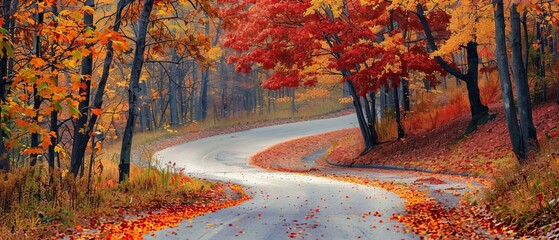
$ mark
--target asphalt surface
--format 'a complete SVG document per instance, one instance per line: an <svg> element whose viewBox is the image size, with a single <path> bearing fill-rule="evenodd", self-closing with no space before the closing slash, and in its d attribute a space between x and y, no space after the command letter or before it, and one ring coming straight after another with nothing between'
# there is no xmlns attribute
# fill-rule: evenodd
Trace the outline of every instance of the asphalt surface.
<svg viewBox="0 0 559 240"><path fill-rule="evenodd" d="M341 129L357 127L357 122L354 115L342 117L287 124L261 128L230 134L220 135L182 144L161 151L156 154L162 162L176 162L178 167L185 167L186 174L207 179L242 184L253 199L240 205L228 208L183 222L178 227L164 229L144 236L148 239L376 239L418 239L419 237L402 231L403 226L389 219L392 214L403 213L403 200L396 195L381 189L305 175L264 170L247 164L249 157L277 143L297 138ZM372 173L368 171L367 176L384 179L402 179L400 175L387 173ZM342 170L345 174L353 170ZM403 181L414 181L410 179Z"/></svg>

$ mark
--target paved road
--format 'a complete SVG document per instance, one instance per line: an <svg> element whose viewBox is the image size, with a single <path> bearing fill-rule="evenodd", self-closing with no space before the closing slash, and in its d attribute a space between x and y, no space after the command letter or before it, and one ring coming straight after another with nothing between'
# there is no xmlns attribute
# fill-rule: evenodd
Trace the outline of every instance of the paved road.
<svg viewBox="0 0 559 240"><path fill-rule="evenodd" d="M404 201L393 194L382 189L357 185L316 177L306 176L299 174L267 171L247 164L249 157L275 144L296 138L340 129L356 127L357 123L354 114L344 117L295 123L261 128L230 134L216 136L175 146L159 152L158 157L164 162L176 162L178 166L186 168L186 173L198 177L244 185L253 199L238 206L228 208L184 222L175 228L164 229L155 233L155 237L146 234L145 238L168 239L302 239L410 239L419 237L401 232L401 226L395 227L396 223L387 219L394 213L402 213ZM366 215L370 212L380 212L382 216ZM381 178L391 178L396 176L386 175Z"/></svg>

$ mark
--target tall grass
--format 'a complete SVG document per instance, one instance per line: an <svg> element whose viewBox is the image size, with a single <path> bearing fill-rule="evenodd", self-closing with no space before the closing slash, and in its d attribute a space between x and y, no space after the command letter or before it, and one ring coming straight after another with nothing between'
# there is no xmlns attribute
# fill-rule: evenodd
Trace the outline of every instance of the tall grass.
<svg viewBox="0 0 559 240"><path fill-rule="evenodd" d="M527 165L509 165L502 173L495 177L495 186L491 189L487 190L485 201L498 216L506 222L510 224L518 227L521 232L540 235L546 232L559 229L559 197L559 139L555 138L541 142L541 151L532 157Z"/></svg>
<svg viewBox="0 0 559 240"><path fill-rule="evenodd" d="M118 214L115 208L127 208L131 206L149 206L163 202L186 201L194 201L193 197L213 188L215 184L204 180L189 178L183 174L184 169L177 168L175 164L171 163L161 165L151 150L146 149L140 163L143 167L131 165L131 176L125 184L118 184L118 165L114 159L100 159L96 168L94 180L89 188L86 177L75 178L66 171L55 170L50 173L45 162L33 167L27 166L13 168L9 173L0 174L0 238L19 239L40 225L55 221L71 227L82 217L101 214L108 215Z"/></svg>

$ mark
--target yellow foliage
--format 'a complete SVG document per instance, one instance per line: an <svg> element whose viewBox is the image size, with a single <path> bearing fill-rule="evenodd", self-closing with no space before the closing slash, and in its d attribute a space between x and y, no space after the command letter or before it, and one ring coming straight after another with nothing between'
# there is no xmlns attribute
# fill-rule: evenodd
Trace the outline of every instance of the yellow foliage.
<svg viewBox="0 0 559 240"><path fill-rule="evenodd" d="M332 11L334 17L339 17L343 10L344 1L334 0L311 0L311 7L310 7L306 10L305 15L308 15L313 14L316 12L322 12L323 9L328 9Z"/></svg>
<svg viewBox="0 0 559 240"><path fill-rule="evenodd" d="M220 47L218 46L214 46L209 49L206 54L209 61L215 61L219 59L222 55L222 52Z"/></svg>
<svg viewBox="0 0 559 240"><path fill-rule="evenodd" d="M345 97L343 98L339 98L339 102L342 104L351 103L353 101L352 97Z"/></svg>

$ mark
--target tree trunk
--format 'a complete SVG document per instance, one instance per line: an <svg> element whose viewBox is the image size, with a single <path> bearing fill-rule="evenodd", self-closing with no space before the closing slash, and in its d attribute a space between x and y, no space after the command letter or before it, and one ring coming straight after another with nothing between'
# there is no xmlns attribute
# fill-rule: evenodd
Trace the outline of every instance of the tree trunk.
<svg viewBox="0 0 559 240"><path fill-rule="evenodd" d="M371 136L370 137L372 143L375 144L378 142L378 136L376 132L375 125L376 121L375 116L376 112L375 101L376 95L374 91L372 91L368 93L370 100L371 98L370 103L366 94L363 98L365 105L365 109L367 124L368 132L369 132Z"/></svg>
<svg viewBox="0 0 559 240"><path fill-rule="evenodd" d="M494 14L495 18L495 22L496 54L499 72L499 76L505 111L506 119L513 150L517 158L522 161L525 157L525 152L523 147L521 133L517 121L516 110L514 106L514 100L509 72L509 66L506 47L504 13L503 0L493 0L493 4L495 8Z"/></svg>
<svg viewBox="0 0 559 240"><path fill-rule="evenodd" d="M397 127L398 136L397 134L398 141L399 140L405 136L405 133L402 126L401 122L400 103L399 98L398 87L394 86L393 87L393 92L394 104Z"/></svg>
<svg viewBox="0 0 559 240"><path fill-rule="evenodd" d="M72 147L71 161L70 172L76 176L84 166L84 160L85 150L88 144L88 140L91 129L87 129L86 125L89 117L90 94L91 88L91 81L93 65L93 58L92 54L82 57L81 76L81 84L86 88L79 88L79 95L83 97L78 106L80 114L76 121L74 128L74 135ZM88 13L87 11L84 11L84 20L85 28L93 28L93 15ZM85 5L86 6L94 8L94 0L86 0ZM93 45L88 44L88 48Z"/></svg>
<svg viewBox="0 0 559 240"><path fill-rule="evenodd" d="M527 19L527 11L524 11L522 19L522 25L524 33L524 69L526 70L525 73L525 78L528 79L528 70L529 54L530 46L528 34Z"/></svg>
<svg viewBox="0 0 559 240"><path fill-rule="evenodd" d="M407 80L402 80L402 84L403 100L404 109L405 111L409 111L411 110L410 97L409 81Z"/></svg>
<svg viewBox="0 0 559 240"><path fill-rule="evenodd" d="M172 56L172 60L171 72L169 78L169 96L170 108L171 122L171 126L174 127L178 126L179 122L179 119L177 105L177 99L176 95L177 91L178 74L178 65L179 57L178 55L175 51Z"/></svg>
<svg viewBox="0 0 559 240"><path fill-rule="evenodd" d="M110 68L113 61L114 53L112 46L112 42L107 43L107 50L106 55L103 66L103 70L96 90L95 97L93 104L93 108L101 109L106 86L109 75ZM72 165L71 166L72 171L76 176L80 166L83 165L83 161L85 154L86 147L90 137L90 134L96 123L98 116L93 113L86 129L88 133L83 134L83 138L79 138L80 142L74 142L73 144L72 153L71 158L72 162L77 161L81 159L81 162L75 162L73 166L78 169L72 169ZM113 31L117 32L120 28L122 16L122 12L125 6L131 3L134 0L120 0L117 5L117 10L115 16L115 20L113 28ZM74 137L74 141L77 139Z"/></svg>
<svg viewBox="0 0 559 240"><path fill-rule="evenodd" d="M383 116L386 111L386 94L386 90L385 86L381 86L379 92L379 109L380 107L379 115L379 119L382 118L383 118Z"/></svg>
<svg viewBox="0 0 559 240"><path fill-rule="evenodd" d="M11 71L9 71L8 62L10 61L6 49L2 49L3 53L0 59L0 101L1 105L6 105L6 96L9 91L9 85L7 81ZM9 154L5 145L4 136L8 134L4 132L4 128L0 127L0 172L4 171L8 172L10 168L10 159ZM5 21L2 27L7 30L11 33L12 17L11 9L12 1L6 0L2 8L2 15ZM9 117L5 116L7 117L0 119L1 123L7 122ZM10 34L10 38L13 36Z"/></svg>
<svg viewBox="0 0 559 240"><path fill-rule="evenodd" d="M469 134L476 130L479 125L486 123L489 119L488 107L482 104L481 100L480 91L478 83L479 78L478 73L479 57L477 51L477 43L473 42L468 42L466 49L467 54L468 66L467 79L465 80L468 92L468 97L470 105L470 109L472 117L472 119L465 133L465 134Z"/></svg>
<svg viewBox="0 0 559 240"><path fill-rule="evenodd" d="M360 98L358 96L351 80L346 80L345 83L347 86L347 88L353 99L353 103L356 113L359 125L365 145L362 154L363 154L370 150L374 145L378 140L373 136L376 136L376 131L374 134L370 132L367 122L363 113L363 108L361 104ZM351 74L347 69L342 69L342 74L345 78L351 76Z"/></svg>
<svg viewBox="0 0 559 240"><path fill-rule="evenodd" d="M51 114L50 125L50 129L49 129L51 134L50 139L51 143L48 147L48 152L47 157L49 169L53 172L55 165L55 161L56 153L55 149L59 137L58 116L59 112L53 107ZM55 3L52 8L52 12L55 17L58 17L58 9ZM54 80L55 84L58 85L58 76L56 76ZM51 71L55 70L55 66L51 66ZM54 23L56 28L58 25L57 21ZM55 176L51 175L51 180ZM54 56L54 49L52 54ZM51 107L53 104L51 101Z"/></svg>
<svg viewBox="0 0 559 240"><path fill-rule="evenodd" d="M136 47L132 64L131 71L128 102L129 104L128 117L123 137L120 157L119 172L119 182L123 182L126 181L130 173L130 164L131 150L135 125L135 121L137 114L139 87L139 81L144 60L144 55L146 44L146 37L150 14L153 6L154 0L145 0L141 12L139 19L138 32L136 39Z"/></svg>
<svg viewBox="0 0 559 240"><path fill-rule="evenodd" d="M467 69L467 73L465 74L451 66L440 56L436 56L435 59L440 66L446 71L457 78L466 82L471 113L472 118L464 134L467 135L474 131L480 125L486 123L489 119L489 114L488 107L482 104L478 84L478 73L479 57L477 51L477 43L471 41L466 44L467 59L468 63ZM416 6L417 14L422 24L430 47L432 51L436 51L437 49L431 30L424 13L422 4L417 4Z"/></svg>
<svg viewBox="0 0 559 240"><path fill-rule="evenodd" d="M227 118L228 116L228 100L226 96L227 92L227 86L228 74L227 67L225 61L225 57L223 54L220 59L220 78L221 98L221 117L223 118Z"/></svg>
<svg viewBox="0 0 559 240"><path fill-rule="evenodd" d="M511 43L513 71L515 79L520 126L525 151L527 155L531 149L539 149L539 144L537 138L537 133L533 122L529 86L525 68L522 59L522 50L520 26L520 16L516 9L516 4L512 4L510 9L511 17L511 37L510 39Z"/></svg>
<svg viewBox="0 0 559 240"><path fill-rule="evenodd" d="M37 30L35 30L34 42L34 51L35 57L40 58L42 54L41 43L41 39L40 35L39 30L42 26L44 18L44 10L40 10L38 5L43 3L43 0L39 0L36 7L37 13ZM41 104L43 100L41 96L39 95L37 85L35 82L33 85L33 108L37 115L33 119L34 123L38 125L39 123L39 116L38 112L40 108ZM31 140L30 147L34 149L39 148L39 135L38 131L31 134ZM30 165L32 166L36 165L38 154L30 154L30 161L31 159Z"/></svg>
<svg viewBox="0 0 559 240"><path fill-rule="evenodd" d="M141 101L141 105L139 113L140 117L140 131L143 132L147 130L149 131L149 123L150 125L149 116L149 107L148 103L149 99L147 91L147 81L143 81L140 83L141 89L140 93L142 97Z"/></svg>

